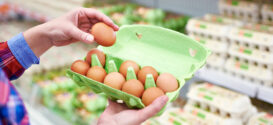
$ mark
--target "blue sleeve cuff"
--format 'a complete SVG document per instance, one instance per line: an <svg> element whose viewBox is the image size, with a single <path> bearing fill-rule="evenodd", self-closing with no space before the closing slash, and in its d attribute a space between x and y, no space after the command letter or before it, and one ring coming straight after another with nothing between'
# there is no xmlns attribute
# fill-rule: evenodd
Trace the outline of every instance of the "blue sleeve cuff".
<svg viewBox="0 0 273 125"><path fill-rule="evenodd" d="M36 56L27 43L23 35L23 33L21 33L17 35L16 36L9 40L7 44L8 44L9 48L17 60L25 69L29 68L32 64L39 64L40 59L36 57Z"/></svg>

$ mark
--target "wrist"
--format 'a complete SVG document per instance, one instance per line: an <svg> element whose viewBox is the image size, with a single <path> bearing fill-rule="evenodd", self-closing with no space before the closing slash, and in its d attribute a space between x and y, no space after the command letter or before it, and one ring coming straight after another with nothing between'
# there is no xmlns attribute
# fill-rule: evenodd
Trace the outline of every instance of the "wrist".
<svg viewBox="0 0 273 125"><path fill-rule="evenodd" d="M26 41L30 47L37 57L39 57L47 50L53 46L51 40L50 36L48 31L50 31L47 26L44 25L46 24L41 24L43 25L39 25L28 30L23 33Z"/></svg>

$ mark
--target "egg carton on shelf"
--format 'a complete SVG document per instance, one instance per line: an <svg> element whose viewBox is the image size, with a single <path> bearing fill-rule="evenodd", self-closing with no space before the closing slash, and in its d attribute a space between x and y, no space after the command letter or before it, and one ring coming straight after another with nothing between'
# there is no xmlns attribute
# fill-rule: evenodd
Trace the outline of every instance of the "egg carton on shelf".
<svg viewBox="0 0 273 125"><path fill-rule="evenodd" d="M232 118L222 117L213 113L209 112L194 106L189 104L186 104L184 108L185 112L192 114L190 115L196 118L191 120L197 120L196 124L197 123L198 125L202 124L200 125L243 125L243 123L241 119L236 118Z"/></svg>
<svg viewBox="0 0 273 125"><path fill-rule="evenodd" d="M219 23L233 26L243 26L244 24L244 22L238 19L232 18L225 16L213 14L207 14L202 18L207 21Z"/></svg>
<svg viewBox="0 0 273 125"><path fill-rule="evenodd" d="M254 63L259 63L260 65L264 65L268 66L269 69L272 69L273 59L273 53L266 49L265 50L256 46L250 46L250 44L246 43L234 42L236 43L231 43L230 47L229 48L228 53L233 56L236 56L243 59L249 60L249 62Z"/></svg>
<svg viewBox="0 0 273 125"><path fill-rule="evenodd" d="M205 68L214 69L220 71L224 70L223 69L223 66L225 62L227 55L222 53L218 53L212 52L210 56L208 57L207 62L205 66L207 67Z"/></svg>
<svg viewBox="0 0 273 125"><path fill-rule="evenodd" d="M225 67L226 71L230 74L242 79L245 80L249 81L250 83L254 83L260 85L271 87L273 86L273 81L272 77L273 73L272 74L272 69L270 69L265 65L261 65L251 62L250 62L247 60L242 59L234 57L230 57L226 62Z"/></svg>
<svg viewBox="0 0 273 125"><path fill-rule="evenodd" d="M247 22L251 21L252 22L259 22L259 10L260 8L258 3L249 1L230 0L219 0L219 5L220 14L231 17L233 17L237 18L242 19Z"/></svg>
<svg viewBox="0 0 273 125"><path fill-rule="evenodd" d="M263 112L258 114L257 114L251 117L247 125L273 125L273 115L268 113Z"/></svg>
<svg viewBox="0 0 273 125"><path fill-rule="evenodd" d="M205 38L206 38L217 41L221 41L226 42L227 40L227 39L226 35L229 30L230 27L227 25L219 23L207 21L201 19L197 19L193 18L189 20L187 25L186 27L188 34L193 34L195 36L199 36Z"/></svg>
<svg viewBox="0 0 273 125"><path fill-rule="evenodd" d="M192 105L196 105L200 106L203 110L208 110L213 113L218 114L222 117L239 118L243 119L244 118L244 114L249 110L250 110L252 106L249 97L245 95L238 93L232 91L224 88L207 83L203 83L205 84L201 84L193 86L192 86L187 96L188 97L190 101L188 102Z"/></svg>
<svg viewBox="0 0 273 125"><path fill-rule="evenodd" d="M267 24L271 24L272 26L273 22L273 8L272 10L273 6L272 4L263 4L261 10L262 23Z"/></svg>

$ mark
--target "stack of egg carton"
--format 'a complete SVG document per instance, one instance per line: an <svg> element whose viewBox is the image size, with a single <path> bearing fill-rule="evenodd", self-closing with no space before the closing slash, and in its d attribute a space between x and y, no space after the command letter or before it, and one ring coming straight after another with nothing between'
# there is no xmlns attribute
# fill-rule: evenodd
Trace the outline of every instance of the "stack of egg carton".
<svg viewBox="0 0 273 125"><path fill-rule="evenodd" d="M230 42L230 46L228 52L230 56L225 65L225 68L228 73L257 84L262 85L269 87L272 87L273 83L272 73L273 63L273 41L272 36L273 32L273 28L265 25L253 24L246 24L242 27L236 27L232 28L228 35Z"/></svg>
<svg viewBox="0 0 273 125"><path fill-rule="evenodd" d="M261 10L262 23L265 24L271 24L272 26L273 22L273 4L263 4Z"/></svg>
<svg viewBox="0 0 273 125"><path fill-rule="evenodd" d="M212 51L212 53L207 60L207 67L210 68L218 69L222 69L223 66L227 55L228 44L226 35L229 30L231 25L242 25L240 21L227 18L210 14L206 14L204 18L200 19L194 18L190 19L187 25L187 31L189 36L198 41L207 47Z"/></svg>
<svg viewBox="0 0 273 125"><path fill-rule="evenodd" d="M256 2L249 1L243 0L242 1L236 0L220 0L219 3L219 9L221 14L227 16L234 18L238 18L242 19L247 22L249 22L249 21L257 23L259 20L260 7L258 3Z"/></svg>
<svg viewBox="0 0 273 125"><path fill-rule="evenodd" d="M247 125L273 125L273 115L268 113L263 112L258 114L257 114L251 117Z"/></svg>
<svg viewBox="0 0 273 125"><path fill-rule="evenodd" d="M221 124L227 124L234 125L234 124L238 125L246 123L252 115L256 114L257 110L254 106L252 106L251 102L248 96L237 93L227 89L223 88L207 83L201 83L203 84L199 84L192 86L188 94L187 95L189 99L184 109L187 113L188 112L199 115L197 113L206 114L206 116L215 117L210 120L218 121L216 120L218 120L222 122Z"/></svg>

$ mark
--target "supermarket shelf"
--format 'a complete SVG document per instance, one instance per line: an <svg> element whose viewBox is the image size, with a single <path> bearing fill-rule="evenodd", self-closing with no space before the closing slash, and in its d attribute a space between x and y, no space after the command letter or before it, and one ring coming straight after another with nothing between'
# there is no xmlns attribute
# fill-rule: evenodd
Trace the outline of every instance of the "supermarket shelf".
<svg viewBox="0 0 273 125"><path fill-rule="evenodd" d="M266 102L273 104L273 88L264 87L260 86L258 89L257 98Z"/></svg>
<svg viewBox="0 0 273 125"><path fill-rule="evenodd" d="M228 88L233 90L247 95L251 97L255 97L257 93L258 89L258 86L253 83L237 78L221 71L218 71L210 69L203 68L197 72L195 76L197 79L206 81L214 84Z"/></svg>

